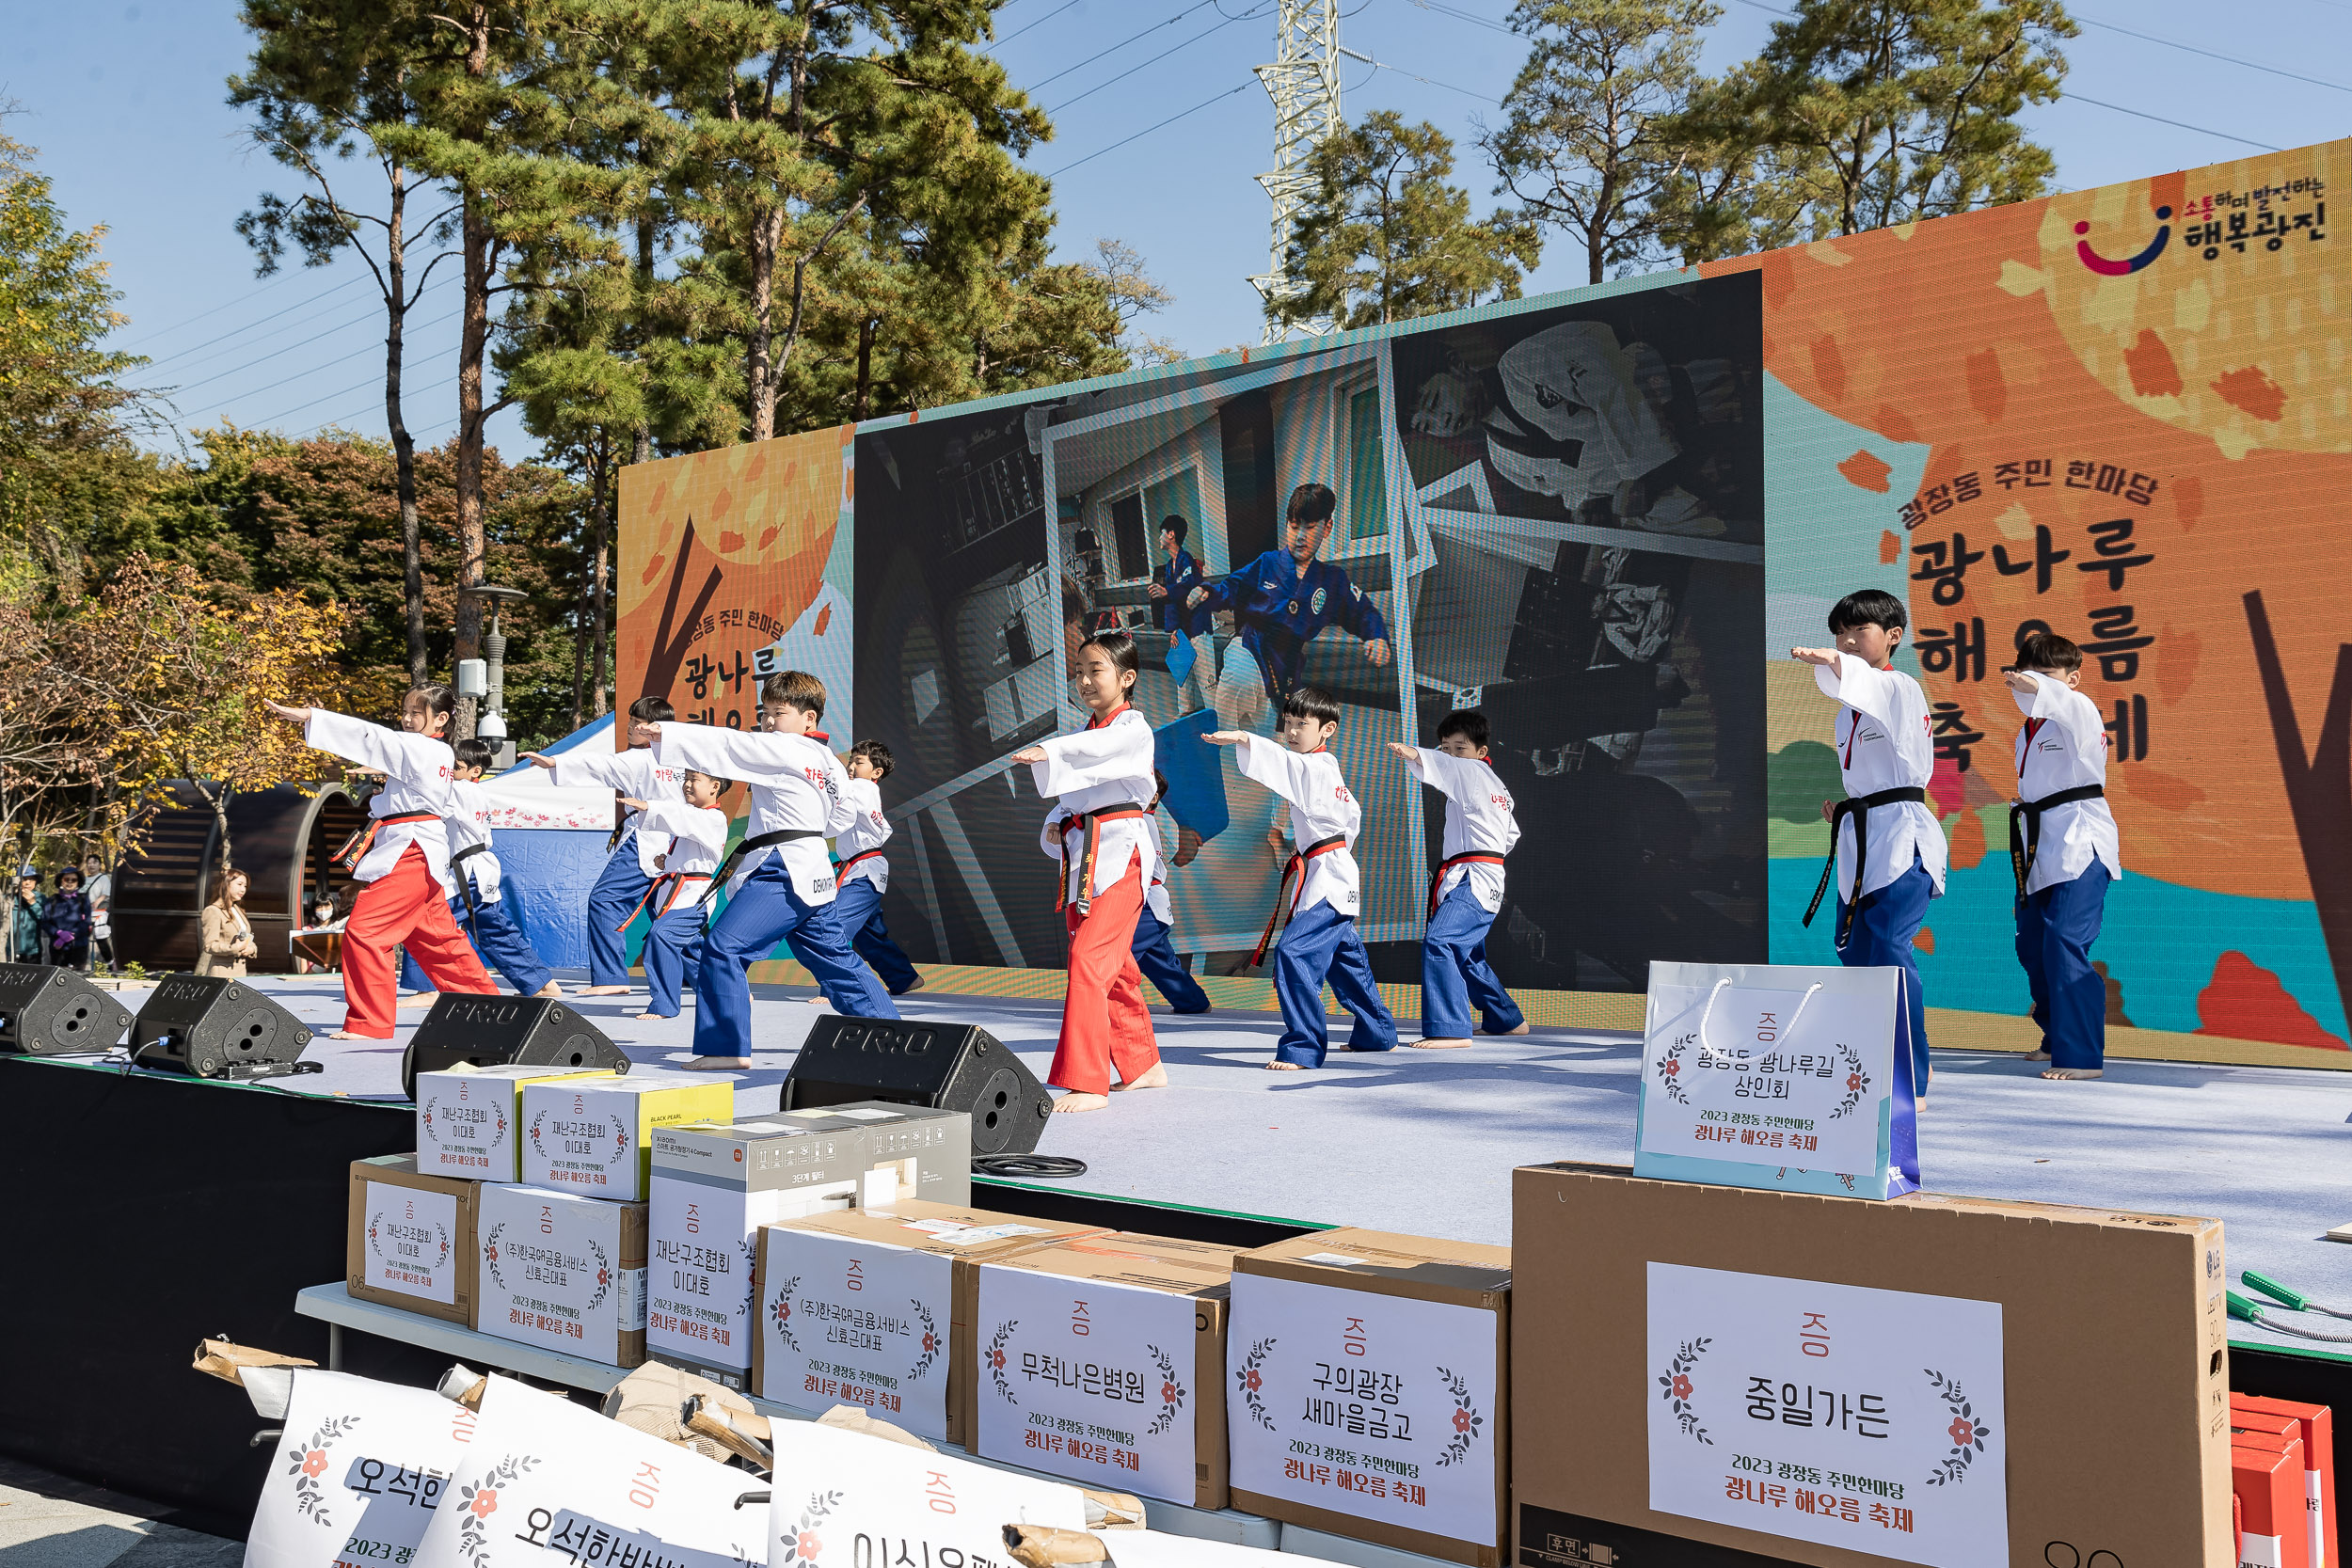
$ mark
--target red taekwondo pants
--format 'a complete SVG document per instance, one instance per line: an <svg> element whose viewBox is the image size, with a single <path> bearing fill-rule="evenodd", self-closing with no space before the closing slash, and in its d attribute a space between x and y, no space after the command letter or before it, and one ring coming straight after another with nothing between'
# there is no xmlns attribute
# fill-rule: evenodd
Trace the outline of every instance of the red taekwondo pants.
<svg viewBox="0 0 2352 1568"><path fill-rule="evenodd" d="M391 1039L396 1017L395 967L390 949L402 943L439 991L496 994L496 989L452 915L441 888L420 847L409 844L391 872L363 886L347 922L342 951L347 1007L344 1030L371 1038Z"/></svg>
<svg viewBox="0 0 2352 1568"><path fill-rule="evenodd" d="M1061 1033L1047 1083L1077 1093L1107 1094L1113 1067L1120 1081L1130 1082L1160 1062L1151 1018L1142 995L1142 977L1133 954L1134 936L1144 893L1138 856L1114 888L1093 897L1088 913L1081 917L1073 902L1066 911L1070 941L1067 968L1068 983Z"/></svg>

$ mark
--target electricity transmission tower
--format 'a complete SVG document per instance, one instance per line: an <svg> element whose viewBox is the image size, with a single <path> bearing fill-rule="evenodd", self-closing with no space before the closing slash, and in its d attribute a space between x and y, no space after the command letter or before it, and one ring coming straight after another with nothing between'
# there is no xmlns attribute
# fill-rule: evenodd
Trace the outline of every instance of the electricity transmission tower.
<svg viewBox="0 0 2352 1568"><path fill-rule="evenodd" d="M1317 146L1342 129L1338 0L1279 0L1277 60L1255 70L1273 101L1275 112L1275 153L1273 169L1257 177L1272 200L1271 257L1268 273L1249 278L1270 308L1303 292L1303 286L1286 277L1283 265L1301 211L1316 192L1316 182L1309 163ZM1328 323L1284 323L1269 314L1262 341L1269 344L1292 338L1317 336L1331 329Z"/></svg>

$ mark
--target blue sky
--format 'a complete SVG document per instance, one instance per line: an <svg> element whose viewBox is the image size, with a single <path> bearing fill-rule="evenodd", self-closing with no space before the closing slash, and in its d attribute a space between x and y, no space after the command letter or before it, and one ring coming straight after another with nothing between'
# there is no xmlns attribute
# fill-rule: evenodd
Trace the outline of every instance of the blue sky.
<svg viewBox="0 0 2352 1568"><path fill-rule="evenodd" d="M329 422L381 435L381 324L371 288L355 263L290 272L264 290L232 223L262 190L294 188L282 171L246 144L242 119L225 104L224 80L242 64L246 43L232 0L0 0L0 98L17 101L8 134L36 145L73 223L109 227L103 247L131 319L119 342L158 359L149 377L176 387L183 429L226 420L300 432ZM1055 178L1060 252L1084 257L1100 236L1132 244L1176 299L1151 328L1196 354L1258 339L1257 295L1245 279L1268 261L1268 205L1253 178L1270 159L1271 106L1249 71L1273 54L1272 0L1012 0L1000 11L997 54L1055 120L1056 135L1031 161ZM2057 152L2061 184L2085 187L2347 134L2352 105L2352 0L2242 0L2225 8L2190 0L2088 0L2071 54L2070 99L2032 112L2032 133ZM1378 107L1434 121L1462 146L1457 179L1488 204L1491 181L1470 143L1525 56L1523 43L1501 26L1506 0L1352 0L1342 40L1382 65L1345 62L1345 111L1351 119ZM444 440L455 424L453 293L444 288L426 300L412 334L407 418L422 442ZM1775 13L1759 0L1725 0L1705 60L1717 71L1755 53ZM1556 240L1529 292L1581 283L1577 259ZM512 456L532 444L510 413L493 423L493 439Z"/></svg>

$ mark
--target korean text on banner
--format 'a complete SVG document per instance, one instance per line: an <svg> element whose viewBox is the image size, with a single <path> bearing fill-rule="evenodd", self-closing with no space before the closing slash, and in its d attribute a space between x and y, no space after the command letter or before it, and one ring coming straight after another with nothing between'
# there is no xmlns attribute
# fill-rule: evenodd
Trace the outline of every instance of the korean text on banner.
<svg viewBox="0 0 2352 1568"><path fill-rule="evenodd" d="M1654 1262L1647 1264L1647 1370L1659 1397L1648 1401L1649 1507L1657 1511L1939 1568L1973 1568L2008 1560L2002 1307L1995 1303Z"/></svg>
<svg viewBox="0 0 2352 1568"><path fill-rule="evenodd" d="M780 1421L774 1424L774 1470L768 1561L776 1568L810 1568L832 1564L979 1564L1004 1561L1003 1528L1012 1523L1068 1529L1085 1528L1085 1500L1081 1489L815 1423Z"/></svg>
<svg viewBox="0 0 2352 1568"><path fill-rule="evenodd" d="M1908 1081L1908 1050L1898 1046L1904 1019L1896 970L1753 965L1725 966L1660 962L1651 964L1635 1157L1636 1176L1882 1199L1916 1189L1918 1181L1915 1112Z"/></svg>
<svg viewBox="0 0 2352 1568"><path fill-rule="evenodd" d="M1364 1293L1238 1273L1232 1279L1232 1326L1228 1348L1232 1469L1236 1484L1304 1504L1485 1545L1496 1544L1496 1314L1456 1305Z"/></svg>
<svg viewBox="0 0 2352 1568"><path fill-rule="evenodd" d="M477 1425L475 1414L432 1392L316 1369L296 1369L278 1453L268 1470L246 1544L247 1568L332 1568L341 1561L396 1564L410 1561Z"/></svg>

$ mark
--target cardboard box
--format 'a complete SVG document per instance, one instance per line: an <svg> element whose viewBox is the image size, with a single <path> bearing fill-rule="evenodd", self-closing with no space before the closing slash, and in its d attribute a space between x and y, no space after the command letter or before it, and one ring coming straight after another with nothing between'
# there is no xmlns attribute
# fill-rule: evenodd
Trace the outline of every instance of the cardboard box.
<svg viewBox="0 0 2352 1568"><path fill-rule="evenodd" d="M683 1071L639 1070L607 1080L527 1085L522 1091L521 1183L615 1201L642 1201L650 1195L651 1134L655 1129L694 1123L728 1124L734 1120L732 1078Z"/></svg>
<svg viewBox="0 0 2352 1568"><path fill-rule="evenodd" d="M771 1225L761 1231L755 1388L762 1398L818 1411L837 1402L856 1403L930 1441L963 1446L976 1352L972 1324L978 1262L1102 1231L1093 1227L911 1200L891 1206L828 1212Z"/></svg>
<svg viewBox="0 0 2352 1568"><path fill-rule="evenodd" d="M474 1329L489 1335L618 1367L638 1367L645 1358L647 1204L604 1201L525 1185L484 1184L479 1188L480 1286Z"/></svg>
<svg viewBox="0 0 2352 1568"><path fill-rule="evenodd" d="M520 1180L521 1091L528 1083L618 1076L611 1070L503 1066L419 1073L416 1085L418 1164L424 1173L478 1180L512 1182Z"/></svg>
<svg viewBox="0 0 2352 1568"><path fill-rule="evenodd" d="M1232 1498L1238 1509L1324 1531L1483 1568L1499 1568L1507 1540L1510 1253L1504 1248L1343 1227L1292 1239L1237 1257L1232 1269L1227 1390Z"/></svg>
<svg viewBox="0 0 2352 1568"><path fill-rule="evenodd" d="M762 1225L854 1204L866 1167L864 1130L854 1120L764 1118L729 1126L690 1125L654 1130L646 1343L649 1354L741 1392L751 1387L756 1333L754 1315L757 1236Z"/></svg>
<svg viewBox="0 0 2352 1568"><path fill-rule="evenodd" d="M862 1184L859 1206L882 1206L904 1199L958 1206L970 1204L971 1121L968 1113L870 1101L782 1113L786 1118L839 1117L864 1126L868 1134L869 1178Z"/></svg>
<svg viewBox="0 0 2352 1568"><path fill-rule="evenodd" d="M413 1154L358 1160L351 1165L345 1290L353 1297L464 1324L470 1323L476 1293L477 1183L421 1173Z"/></svg>
<svg viewBox="0 0 2352 1568"><path fill-rule="evenodd" d="M2336 1490L2333 1464L2332 1415L2330 1407L2233 1392L2229 1402L2233 1432L2242 1425L2286 1434L2288 1422L2303 1443L2306 1470L2306 1504L2310 1521L2312 1568L2340 1568L2341 1560L2336 1523Z"/></svg>
<svg viewBox="0 0 2352 1568"><path fill-rule="evenodd" d="M1224 1372L1229 1286L1235 1249L1124 1232L1107 1232L981 1262L977 1272L974 1328L976 1354L969 1422L972 1452L1089 1484L1215 1510L1229 1498Z"/></svg>
<svg viewBox="0 0 2352 1568"><path fill-rule="evenodd" d="M1542 1568L1596 1561L1595 1548L1671 1563L1654 1541L1692 1540L1826 1568L1899 1561L1960 1565L2041 1561L2050 1542L2068 1543L2086 1563L2103 1552L2135 1568L2208 1568L2232 1561L2222 1226L2217 1221L1919 1194L1886 1202L1629 1179L1623 1167L1561 1164L1519 1168L1514 1175L1513 1488L1518 1562Z"/></svg>

